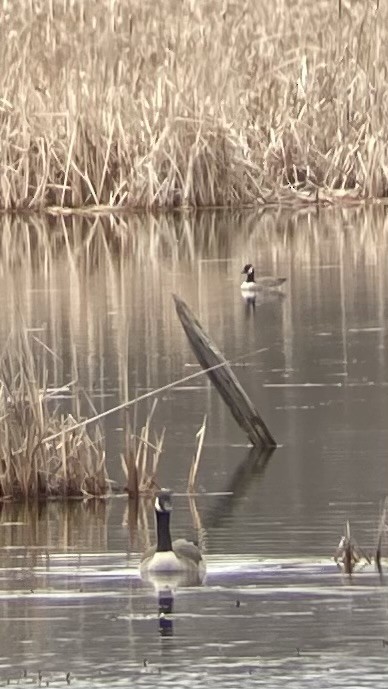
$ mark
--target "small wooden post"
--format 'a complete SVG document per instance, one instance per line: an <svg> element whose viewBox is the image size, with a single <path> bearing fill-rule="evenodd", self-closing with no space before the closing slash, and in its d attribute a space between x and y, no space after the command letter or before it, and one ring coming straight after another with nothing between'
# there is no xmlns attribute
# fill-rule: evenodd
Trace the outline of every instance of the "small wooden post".
<svg viewBox="0 0 388 689"><path fill-rule="evenodd" d="M276 443L257 410L240 384L226 360L216 346L210 339L186 303L176 295L173 295L177 314L188 338L193 351L200 364L205 370L223 363L223 366L207 372L207 374L229 408L236 421L245 431L253 445L261 449L266 448L276 447Z"/></svg>

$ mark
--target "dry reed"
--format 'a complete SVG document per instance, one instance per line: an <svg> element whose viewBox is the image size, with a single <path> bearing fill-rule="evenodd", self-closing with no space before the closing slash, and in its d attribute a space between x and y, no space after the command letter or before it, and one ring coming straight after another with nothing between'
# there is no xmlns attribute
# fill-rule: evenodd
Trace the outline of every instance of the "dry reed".
<svg viewBox="0 0 388 689"><path fill-rule="evenodd" d="M55 407L52 395L47 386L47 367L44 355L46 351L40 343L41 351L39 358L33 350L31 341L23 330L11 339L0 363L0 499L37 499L53 497L101 497L111 492L105 464L105 454L102 435L97 423L93 433L83 427L75 431L68 430L76 421L70 413L65 414ZM46 441L45 436L59 433L55 440ZM61 389L68 392L72 387L71 383Z"/></svg>
<svg viewBox="0 0 388 689"><path fill-rule="evenodd" d="M126 490L130 497L137 498L139 494L148 495L153 495L154 491L160 489L157 479L157 473L160 457L162 453L165 433L165 427L159 436L155 433L154 443L150 441L150 433L151 423L157 402L155 398L145 424L138 435L132 430L127 418L126 439L126 451L121 457L122 468L126 478ZM206 414L203 422L196 435L196 451L192 458L188 476L187 493L191 494L195 492L195 484L200 462L206 431Z"/></svg>
<svg viewBox="0 0 388 689"><path fill-rule="evenodd" d="M196 451L193 457L189 473L187 490L189 494L195 491L195 484L202 452L205 437L206 429L206 424L207 418L205 414L203 422L201 426L196 435Z"/></svg>
<svg viewBox="0 0 388 689"><path fill-rule="evenodd" d="M334 559L338 567L346 574L351 575L355 570L364 568L367 564L371 564L371 559L369 555L359 547L355 540L351 535L349 521L347 520L345 527L344 534L341 539L335 552Z"/></svg>
<svg viewBox="0 0 388 689"><path fill-rule="evenodd" d="M22 329L12 336L0 362L0 500L17 499L22 500L61 497L105 497L122 489L109 479L106 467L104 441L99 424L100 418L132 403L128 401L113 409L97 414L92 405L94 415L90 418L81 418L81 404L76 355L73 350L73 371L76 379L60 388L49 389L47 355L56 356L45 344ZM131 497L151 494L158 488L157 477L158 464L163 447L165 429L150 442L151 424L157 402L156 398L139 435L132 431L127 419L125 431L125 452L120 458L126 481L125 489ZM204 439L205 421L197 435L197 450L190 467L188 493L193 491ZM77 414L63 413L63 405L54 406L58 393L69 393L69 402ZM87 393L83 391L88 403L92 404ZM39 352L34 350L34 345L38 347Z"/></svg>
<svg viewBox="0 0 388 689"><path fill-rule="evenodd" d="M376 566L381 578L383 577L382 558L382 553L383 543L387 536L387 517L388 499L386 496L383 506L380 517L377 537L377 541L375 557Z"/></svg>
<svg viewBox="0 0 388 689"><path fill-rule="evenodd" d="M127 417L125 433L126 439L126 449L125 454L121 456L122 468L126 478L126 489L130 497L137 498L140 493L147 494L151 492L158 487L156 477L160 456L162 452L165 432L164 427L159 437L155 433L155 443L149 441L151 423L157 402L155 398L146 420L146 422L142 428L139 435L133 432Z"/></svg>
<svg viewBox="0 0 388 689"><path fill-rule="evenodd" d="M388 139L386 110L387 92L388 11L385 2L315 3L305 0L296 3L216 0L167 0L157 5L149 0L103 0L97 3L74 0L52 0L46 6L37 0L0 1L0 121L2 145L0 151L0 209L82 208L168 208L186 206L237 206L291 199L313 200L385 197L388 191Z"/></svg>

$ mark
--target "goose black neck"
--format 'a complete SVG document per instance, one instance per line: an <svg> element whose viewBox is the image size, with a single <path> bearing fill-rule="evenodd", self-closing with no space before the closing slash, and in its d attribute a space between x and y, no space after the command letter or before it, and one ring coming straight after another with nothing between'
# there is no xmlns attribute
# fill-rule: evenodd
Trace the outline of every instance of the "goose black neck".
<svg viewBox="0 0 388 689"><path fill-rule="evenodd" d="M167 512L160 512L156 511L157 531L157 552L167 552L172 550L172 546L171 539L169 523L170 519L170 514Z"/></svg>
<svg viewBox="0 0 388 689"><path fill-rule="evenodd" d="M253 269L248 273L247 274L246 281L249 283L253 283L255 282L254 275L254 271Z"/></svg>

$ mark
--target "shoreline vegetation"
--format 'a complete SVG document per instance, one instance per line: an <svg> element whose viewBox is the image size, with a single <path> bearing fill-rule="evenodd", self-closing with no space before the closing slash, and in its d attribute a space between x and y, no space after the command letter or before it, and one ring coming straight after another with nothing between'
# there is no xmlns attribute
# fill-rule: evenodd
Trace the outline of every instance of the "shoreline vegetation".
<svg viewBox="0 0 388 689"><path fill-rule="evenodd" d="M72 365L73 379L59 387L48 387L51 358L60 358L42 341L21 327L18 332L11 335L0 362L0 502L37 500L106 498L125 493L131 498L153 495L154 491L160 489L157 474L166 428L158 435L150 430L157 401L155 396L145 423L138 433L132 427L127 408L137 401L131 400L98 414L89 395L79 384L76 351L72 351ZM120 456L124 479L121 484L109 478L106 459L105 440L101 423L102 417L120 410L123 416L123 451ZM194 494L206 426L206 416L196 436L195 450L188 472L187 495ZM85 402L92 414L91 418L82 413Z"/></svg>
<svg viewBox="0 0 388 689"><path fill-rule="evenodd" d="M21 329L17 334L11 336L0 363L0 459L1 463L0 486L0 501L11 500L45 499L55 497L103 497L109 490L109 481L105 464L105 451L103 438L100 428L96 424L93 433L81 426L76 432L69 430L75 424L74 413L78 417L81 403L76 379L58 388L48 388L48 376L49 358L54 355L44 344ZM59 402L68 396L73 412L65 413ZM46 437L55 435L54 439L47 441Z"/></svg>
<svg viewBox="0 0 388 689"><path fill-rule="evenodd" d="M98 3L70 0L51 0L47 3L21 0L3 1L0 8L0 120L2 145L0 149L0 211L50 210L54 212L168 209L198 207L239 207L283 203L346 203L388 197L387 51L388 11L383 2L300 2L296 3L216 0L167 0L163 3L102 0Z"/></svg>

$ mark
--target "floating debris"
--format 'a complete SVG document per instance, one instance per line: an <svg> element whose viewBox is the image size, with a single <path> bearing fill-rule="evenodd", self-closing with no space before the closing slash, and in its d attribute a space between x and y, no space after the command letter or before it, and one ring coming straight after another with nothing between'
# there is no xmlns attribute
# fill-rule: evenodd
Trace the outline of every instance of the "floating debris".
<svg viewBox="0 0 388 689"><path fill-rule="evenodd" d="M337 565L344 573L350 575L357 569L361 569L367 564L371 564L371 559L358 545L355 540L351 538L349 521L347 521L345 527L345 532L338 545L334 558Z"/></svg>

